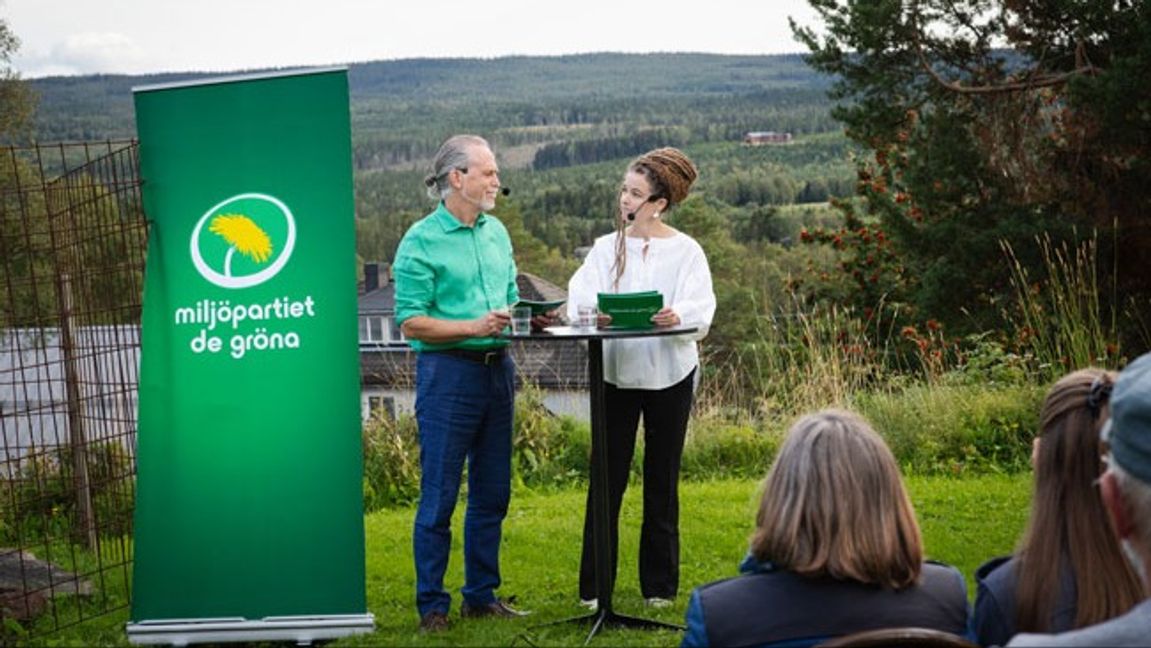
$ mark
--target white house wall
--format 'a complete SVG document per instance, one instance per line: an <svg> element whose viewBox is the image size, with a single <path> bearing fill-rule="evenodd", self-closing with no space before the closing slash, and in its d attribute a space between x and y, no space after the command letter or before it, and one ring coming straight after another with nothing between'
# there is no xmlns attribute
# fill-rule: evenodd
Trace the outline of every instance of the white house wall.
<svg viewBox="0 0 1151 648"><path fill-rule="evenodd" d="M17 469L22 457L69 444L70 432L64 357L58 328L12 329L0 331L0 439L4 473L10 473ZM138 372L138 328L126 326L81 327L74 334L74 356L80 411L76 413L83 421L86 440L90 443L118 440L132 450L136 425L136 388Z"/></svg>

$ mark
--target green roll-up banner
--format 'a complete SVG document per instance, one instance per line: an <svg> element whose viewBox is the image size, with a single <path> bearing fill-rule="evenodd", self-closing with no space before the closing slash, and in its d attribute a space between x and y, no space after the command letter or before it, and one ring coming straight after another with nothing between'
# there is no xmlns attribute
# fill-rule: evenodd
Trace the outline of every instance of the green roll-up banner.
<svg viewBox="0 0 1151 648"><path fill-rule="evenodd" d="M353 200L347 70L338 68L212 79L189 83L134 88L144 209L151 222L143 304L133 588L128 636L135 643L184 643L238 640L317 640L373 630L373 618L366 612Z"/></svg>

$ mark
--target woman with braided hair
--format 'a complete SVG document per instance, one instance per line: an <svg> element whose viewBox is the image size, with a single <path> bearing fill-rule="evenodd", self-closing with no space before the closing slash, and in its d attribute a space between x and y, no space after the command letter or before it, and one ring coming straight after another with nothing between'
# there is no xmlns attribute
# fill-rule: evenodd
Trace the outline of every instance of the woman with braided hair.
<svg viewBox="0 0 1151 648"><path fill-rule="evenodd" d="M697 342L707 334L716 306L708 263L702 248L693 238L665 223L664 216L687 197L698 171L682 152L671 147L653 150L635 159L627 168L619 193L616 231L598 238L581 266L568 283L568 315L574 320L580 306L597 305L598 293L624 293L655 290L662 294L664 307L651 318L654 326L695 326L699 331L689 335L604 341L604 372L611 543L618 548L618 520L622 499L627 486L641 415L644 427L643 488L643 516L639 553L640 591L650 606L667 607L677 594L679 577L678 480L682 451L698 373L699 360ZM594 566L591 511L596 487L593 483L588 491L578 592L584 605L596 607L597 586ZM600 325L610 325L610 318L601 314ZM617 568L614 560L610 570L614 578Z"/></svg>

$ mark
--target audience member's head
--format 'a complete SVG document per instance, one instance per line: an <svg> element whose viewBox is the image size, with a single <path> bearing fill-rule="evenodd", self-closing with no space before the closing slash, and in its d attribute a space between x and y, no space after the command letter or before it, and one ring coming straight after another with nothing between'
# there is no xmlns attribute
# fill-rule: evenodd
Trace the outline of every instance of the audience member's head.
<svg viewBox="0 0 1151 648"><path fill-rule="evenodd" d="M1110 399L1117 374L1094 367L1073 372L1058 380L1048 391L1040 415L1040 424L1033 451L1034 491L1029 523L1017 555L1019 559L1016 613L1018 631L1046 631L1060 594L1062 573L1058 566L1068 562L1076 590L1075 628L1094 624L1128 610L1142 595L1139 581L1122 556L1096 485L1103 470L1100 432L1110 413Z"/></svg>
<svg viewBox="0 0 1151 648"><path fill-rule="evenodd" d="M791 428L768 475L750 550L757 560L810 577L826 576L899 589L914 584L919 575L923 559L920 531L894 457L882 438L858 415L840 410L826 410L800 418Z"/></svg>
<svg viewBox="0 0 1151 648"><path fill-rule="evenodd" d="M1146 354L1133 361L1117 378L1112 396L1111 416L1104 430L1103 438L1108 447L1107 468L1101 483L1103 497L1126 556L1143 581L1146 594L1151 594L1151 574L1148 570L1151 565L1151 354Z"/></svg>

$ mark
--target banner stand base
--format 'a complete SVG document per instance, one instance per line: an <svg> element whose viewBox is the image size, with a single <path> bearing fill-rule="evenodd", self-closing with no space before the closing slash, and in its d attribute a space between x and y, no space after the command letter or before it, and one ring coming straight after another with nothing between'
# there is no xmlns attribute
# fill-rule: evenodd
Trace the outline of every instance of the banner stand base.
<svg viewBox="0 0 1151 648"><path fill-rule="evenodd" d="M355 634L366 634L374 631L374 616L370 613L359 615L293 616L266 617L259 620L248 620L239 617L235 618L153 620L126 624L128 640L133 644L161 644L181 646L197 643L265 641L296 641L298 645L309 645L316 641L332 639Z"/></svg>

